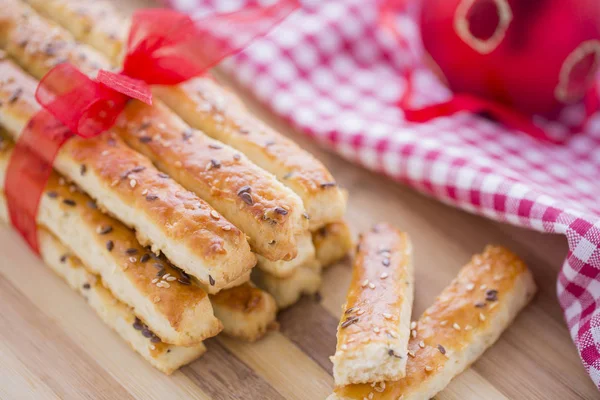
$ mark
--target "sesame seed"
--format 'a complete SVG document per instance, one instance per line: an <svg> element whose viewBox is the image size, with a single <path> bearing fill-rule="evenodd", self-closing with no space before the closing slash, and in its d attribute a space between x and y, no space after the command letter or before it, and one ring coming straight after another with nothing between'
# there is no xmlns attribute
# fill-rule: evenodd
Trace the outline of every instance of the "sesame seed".
<svg viewBox="0 0 600 400"><path fill-rule="evenodd" d="M278 214L283 215L287 215L289 211L282 207L275 207L274 211Z"/></svg>
<svg viewBox="0 0 600 400"><path fill-rule="evenodd" d="M83 283L83 289L86 289L87 290L91 288L90 284L89 283L85 283L84 285Z"/></svg>
<svg viewBox="0 0 600 400"><path fill-rule="evenodd" d="M389 336L393 338L397 338L397 336L394 332L390 331L387 332Z"/></svg>
<svg viewBox="0 0 600 400"><path fill-rule="evenodd" d="M76 202L74 200L70 199L64 199L63 202L65 205L72 206L70 207L76 206Z"/></svg>
<svg viewBox="0 0 600 400"><path fill-rule="evenodd" d="M168 281L171 282L177 280L177 278L173 276L168 276L170 277L164 278Z"/></svg>
<svg viewBox="0 0 600 400"><path fill-rule="evenodd" d="M129 183L131 188L135 188L137 184L137 181L135 179L131 179Z"/></svg>
<svg viewBox="0 0 600 400"><path fill-rule="evenodd" d="M108 225L104 225L104 226L101 225L96 228L96 233L100 235L104 235L109 233L113 230L112 226Z"/></svg>
<svg viewBox="0 0 600 400"><path fill-rule="evenodd" d="M58 193L54 191L49 191L51 192L47 192L47 196L51 198L56 198L58 197Z"/></svg>
<svg viewBox="0 0 600 400"><path fill-rule="evenodd" d="M348 346L346 344L342 344L344 345L341 345L341 349L343 350L347 350Z"/></svg>
<svg viewBox="0 0 600 400"><path fill-rule="evenodd" d="M347 319L339 326L343 329L359 321L359 318L357 317L351 317Z"/></svg>
<svg viewBox="0 0 600 400"><path fill-rule="evenodd" d="M384 318L389 320L393 318L393 315L389 313L384 313L382 314Z"/></svg>
<svg viewBox="0 0 600 400"><path fill-rule="evenodd" d="M369 285L368 285L370 289L375 289L375 287L376 287L374 283L369 283Z"/></svg>
<svg viewBox="0 0 600 400"><path fill-rule="evenodd" d="M456 323L455 322L452 326L454 329L460 331L461 329L460 325Z"/></svg>
<svg viewBox="0 0 600 400"><path fill-rule="evenodd" d="M479 313L479 320L481 321L485 321L486 319L485 315L483 313Z"/></svg>
<svg viewBox="0 0 600 400"><path fill-rule="evenodd" d="M424 341L420 341L418 344L420 348L425 348L425 344Z"/></svg>
<svg viewBox="0 0 600 400"><path fill-rule="evenodd" d="M481 290L485 290L487 289L487 285L486 284L482 284L479 288Z"/></svg>
<svg viewBox="0 0 600 400"><path fill-rule="evenodd" d="M361 285L363 288L367 286L369 284L369 280L367 279L365 279L362 283Z"/></svg>
<svg viewBox="0 0 600 400"><path fill-rule="evenodd" d="M378 328L377 326L373 328L373 332L377 334L381 332L380 331L379 326Z"/></svg>
<svg viewBox="0 0 600 400"><path fill-rule="evenodd" d="M388 258L386 258L382 260L382 262L383 266L388 267L390 266L390 259Z"/></svg>
<svg viewBox="0 0 600 400"><path fill-rule="evenodd" d="M448 321L446 320L444 320L440 322L440 325L443 326L447 325Z"/></svg>
<svg viewBox="0 0 600 400"><path fill-rule="evenodd" d="M152 281L153 284L157 283L159 280L159 278L154 278Z"/></svg>
<svg viewBox="0 0 600 400"><path fill-rule="evenodd" d="M425 365L425 370L426 372L430 372L434 370L433 369L431 366L427 365L426 367Z"/></svg>
<svg viewBox="0 0 600 400"><path fill-rule="evenodd" d="M380 275L380 279L386 279L389 275L385 272L384 272Z"/></svg>
<svg viewBox="0 0 600 400"><path fill-rule="evenodd" d="M209 276L209 284L212 286L214 286L216 282L215 282L214 278L210 275Z"/></svg>
<svg viewBox="0 0 600 400"><path fill-rule="evenodd" d="M409 350L408 353L408 355L414 358L415 357L415 353L413 351Z"/></svg>
<svg viewBox="0 0 600 400"><path fill-rule="evenodd" d="M417 322L416 321L412 321L410 325L410 329L412 330L416 329L417 326Z"/></svg>
<svg viewBox="0 0 600 400"><path fill-rule="evenodd" d="M468 331L472 330L472 326L470 325L466 325L464 328L464 330Z"/></svg>
<svg viewBox="0 0 600 400"><path fill-rule="evenodd" d="M412 338L416 338L417 336L417 330L411 330L411 336Z"/></svg>
<svg viewBox="0 0 600 400"><path fill-rule="evenodd" d="M85 164L82 164L80 168L80 173L83 177L87 171L87 168Z"/></svg>
<svg viewBox="0 0 600 400"><path fill-rule="evenodd" d="M466 289L469 291L472 291L473 290L475 286L474 283L469 283L466 285Z"/></svg>
<svg viewBox="0 0 600 400"><path fill-rule="evenodd" d="M446 354L446 349L440 344L438 344L437 347L441 354L444 355Z"/></svg>
<svg viewBox="0 0 600 400"><path fill-rule="evenodd" d="M212 209L210 213L211 217L212 217L217 220L221 218L220 217L217 211L213 210Z"/></svg>
<svg viewBox="0 0 600 400"><path fill-rule="evenodd" d="M361 309L359 310L358 310L356 314L359 316L364 314L365 312L365 310Z"/></svg>
<svg viewBox="0 0 600 400"><path fill-rule="evenodd" d="M345 310L344 314L349 314L357 310L359 308L357 307L351 307L346 310Z"/></svg>
<svg viewBox="0 0 600 400"><path fill-rule="evenodd" d="M319 186L322 188L324 188L335 187L337 185L336 182L325 182L327 183L323 183Z"/></svg>
<svg viewBox="0 0 600 400"><path fill-rule="evenodd" d="M114 242L112 240L108 240L106 243L106 248L109 252L113 250L114 246Z"/></svg>
<svg viewBox="0 0 600 400"><path fill-rule="evenodd" d="M231 230L231 226L230 225L226 225L221 228L225 231L229 231Z"/></svg>
<svg viewBox="0 0 600 400"><path fill-rule="evenodd" d="M160 297L156 296L153 298L153 302L156 303L160 302L161 298L160 300Z"/></svg>
<svg viewBox="0 0 600 400"><path fill-rule="evenodd" d="M486 293L486 300L492 302L494 302L498 300L497 293L498 295L498 291L496 290L487 290Z"/></svg>

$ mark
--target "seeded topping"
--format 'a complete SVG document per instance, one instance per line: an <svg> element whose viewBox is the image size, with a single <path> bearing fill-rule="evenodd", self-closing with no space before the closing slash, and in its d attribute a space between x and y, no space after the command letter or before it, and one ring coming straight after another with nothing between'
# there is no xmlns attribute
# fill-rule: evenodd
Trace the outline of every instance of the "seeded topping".
<svg viewBox="0 0 600 400"><path fill-rule="evenodd" d="M87 290L91 288L90 284L88 283L84 283L82 287Z"/></svg>
<svg viewBox="0 0 600 400"><path fill-rule="evenodd" d="M390 259L388 258L386 258L382 260L382 265L386 267L389 267L390 265Z"/></svg>
<svg viewBox="0 0 600 400"><path fill-rule="evenodd" d="M140 259L140 262L143 263L147 262L150 258L150 255L147 253L146 253L142 255Z"/></svg>
<svg viewBox="0 0 600 400"><path fill-rule="evenodd" d="M444 355L446 354L446 349L440 344L438 344L437 347L441 354Z"/></svg>
<svg viewBox="0 0 600 400"><path fill-rule="evenodd" d="M217 169L221 167L221 163L217 160L215 159L211 159L211 164L212 168Z"/></svg>
<svg viewBox="0 0 600 400"><path fill-rule="evenodd" d="M60 257L60 261L61 263L65 263L67 259L68 255L66 254L65 254Z"/></svg>
<svg viewBox="0 0 600 400"><path fill-rule="evenodd" d="M91 209L95 209L94 210L98 208L96 203L95 202L90 200L90 201L87 202L87 206Z"/></svg>
<svg viewBox="0 0 600 400"><path fill-rule="evenodd" d="M277 207L273 210L278 214L283 215L287 215L288 213L288 211L282 207Z"/></svg>
<svg viewBox="0 0 600 400"><path fill-rule="evenodd" d="M293 172L289 172L287 173L284 175L283 175L282 179L289 179L293 174Z"/></svg>
<svg viewBox="0 0 600 400"><path fill-rule="evenodd" d="M51 192L47 192L47 196L51 198L56 198L58 197L58 193L54 191L49 191Z"/></svg>
<svg viewBox="0 0 600 400"><path fill-rule="evenodd" d="M216 282L215 282L214 278L210 275L209 276L209 282L211 286L214 286Z"/></svg>
<svg viewBox="0 0 600 400"><path fill-rule="evenodd" d="M359 318L354 316L352 317L350 317L344 321L341 325L341 328L346 328L351 325L358 322L359 320Z"/></svg>
<svg viewBox="0 0 600 400"><path fill-rule="evenodd" d="M400 355L395 353L393 349L389 349L388 351L388 355L391 356L402 359L403 357Z"/></svg>
<svg viewBox="0 0 600 400"><path fill-rule="evenodd" d="M162 178L168 179L169 177L170 176L164 173L158 173L158 176Z"/></svg>
<svg viewBox="0 0 600 400"><path fill-rule="evenodd" d="M349 314L355 311L356 309L356 307L352 307L348 309L345 312L345 314Z"/></svg>
<svg viewBox="0 0 600 400"><path fill-rule="evenodd" d="M112 232L113 228L113 227L109 225L105 225L103 226L99 226L97 229L97 233L101 235L104 235L109 233Z"/></svg>
<svg viewBox="0 0 600 400"><path fill-rule="evenodd" d="M149 136L143 136L139 138L139 141L142 143L148 143L152 141L152 138Z"/></svg>
<svg viewBox="0 0 600 400"><path fill-rule="evenodd" d="M302 215L305 219L309 220L310 218L309 214L306 212L305 211Z"/></svg>
<svg viewBox="0 0 600 400"><path fill-rule="evenodd" d="M193 135L193 131L191 129L187 128L183 133L182 131L182 139L185 141L189 140Z"/></svg>
<svg viewBox="0 0 600 400"><path fill-rule="evenodd" d="M247 191L238 191L238 196L248 205L253 205L254 202L252 197L250 193L250 189L249 186Z"/></svg>
<svg viewBox="0 0 600 400"><path fill-rule="evenodd" d="M492 302L494 302L498 300L497 296L498 292L497 290L487 290L486 293L486 300Z"/></svg>
<svg viewBox="0 0 600 400"><path fill-rule="evenodd" d="M210 214L212 218L216 219L214 220L219 220L220 218L220 217L219 213L215 210L211 210Z"/></svg>
<svg viewBox="0 0 600 400"><path fill-rule="evenodd" d="M11 95L8 100L8 103L11 104L15 102L19 99L23 92L23 89L21 88L17 88Z"/></svg>
<svg viewBox="0 0 600 400"><path fill-rule="evenodd" d="M270 140L265 143L265 147L267 147L271 146L275 144L275 141L271 140Z"/></svg>
<svg viewBox="0 0 600 400"><path fill-rule="evenodd" d="M129 248L125 251L127 255L134 255L138 253L138 250L134 248Z"/></svg>
<svg viewBox="0 0 600 400"><path fill-rule="evenodd" d="M217 144L211 144L210 143L209 148L214 149L222 149L222 146L221 146Z"/></svg>
<svg viewBox="0 0 600 400"><path fill-rule="evenodd" d="M337 186L336 182L325 182L327 183L323 183L319 186L322 188L326 188L333 187Z"/></svg>
<svg viewBox="0 0 600 400"><path fill-rule="evenodd" d="M152 194L148 194L146 197L146 200L149 201L153 201L158 199L159 197L156 195Z"/></svg>
<svg viewBox="0 0 600 400"><path fill-rule="evenodd" d="M178 282L185 285L189 285L191 284L191 280L189 275L183 271L181 270L178 271L180 276L179 277Z"/></svg>
<svg viewBox="0 0 600 400"><path fill-rule="evenodd" d="M106 243L106 248L109 252L113 250L114 246L114 242L112 240L108 240Z"/></svg>
<svg viewBox="0 0 600 400"><path fill-rule="evenodd" d="M63 202L63 204L70 206L76 206L76 202L74 200L70 199L65 199L61 202Z"/></svg>
<svg viewBox="0 0 600 400"><path fill-rule="evenodd" d="M151 126L151 122L147 121L143 122L142 123L139 127L139 131L142 131L147 129Z"/></svg>
<svg viewBox="0 0 600 400"><path fill-rule="evenodd" d="M487 305L485 303L481 302L477 302L476 304L475 302L475 307L478 308L483 308Z"/></svg>
<svg viewBox="0 0 600 400"><path fill-rule="evenodd" d="M241 159L241 155L239 153L235 153L237 154L234 154L233 158L235 159L233 160L239 161Z"/></svg>
<svg viewBox="0 0 600 400"><path fill-rule="evenodd" d="M138 330L142 331L140 330L144 329L144 324L136 317L134 322L133 325L134 329Z"/></svg>
<svg viewBox="0 0 600 400"><path fill-rule="evenodd" d="M82 164L80 168L80 173L83 177L87 171L87 166L84 164Z"/></svg>

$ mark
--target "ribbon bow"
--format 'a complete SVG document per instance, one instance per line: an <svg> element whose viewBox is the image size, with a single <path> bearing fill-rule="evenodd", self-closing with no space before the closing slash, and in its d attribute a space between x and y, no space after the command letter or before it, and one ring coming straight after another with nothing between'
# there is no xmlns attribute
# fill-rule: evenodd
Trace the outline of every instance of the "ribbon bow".
<svg viewBox="0 0 600 400"><path fill-rule="evenodd" d="M11 222L35 252L39 254L36 218L40 200L51 173L53 161L61 146L74 135L84 138L92 138L111 128L130 99L135 99L152 105L152 95L150 85L175 85L202 74L228 56L242 50L254 39L265 34L299 6L298 0L282 0L270 6L253 5L236 12L211 15L197 20L174 11L159 9L141 10L133 16L122 70L118 72L100 70L94 81L69 63L60 64L48 72L40 82L36 91L36 98L43 108L30 121L17 142L8 166L5 189Z"/></svg>

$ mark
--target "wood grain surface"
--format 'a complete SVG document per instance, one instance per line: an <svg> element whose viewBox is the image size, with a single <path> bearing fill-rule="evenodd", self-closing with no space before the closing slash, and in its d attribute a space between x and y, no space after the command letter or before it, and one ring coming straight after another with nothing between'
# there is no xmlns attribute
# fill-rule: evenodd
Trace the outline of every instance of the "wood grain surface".
<svg viewBox="0 0 600 400"><path fill-rule="evenodd" d="M153 369L101 321L87 305L84 299L74 292L35 257L9 227L0 228L0 399L295 399L322 400L332 391L331 364L328 357L335 351L335 329L350 277L349 261L326 270L320 298L305 298L298 304L280 314L281 329L252 345L221 336L207 341L208 352L200 359L169 377ZM481 359L452 382L437 399L598 399L600 395L582 367L565 325L555 292L556 277L567 251L566 241L562 237L539 234L480 218L446 206L422 196L407 188L357 167L323 150L286 126L238 89L243 98L260 117L316 154L331 170L339 183L350 191L348 217L355 235L378 221L387 221L410 233L414 244L416 284L414 315L419 315L451 280L464 263L488 243L502 244L519 254L533 271L540 290L534 301ZM119 6L126 12L150 3L143 0L119 1Z"/></svg>

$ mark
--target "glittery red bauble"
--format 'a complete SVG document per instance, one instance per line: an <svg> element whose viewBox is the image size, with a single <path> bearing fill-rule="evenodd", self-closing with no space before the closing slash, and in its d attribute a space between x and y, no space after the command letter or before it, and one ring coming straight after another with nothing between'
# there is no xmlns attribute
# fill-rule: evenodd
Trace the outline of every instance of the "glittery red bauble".
<svg viewBox="0 0 600 400"><path fill-rule="evenodd" d="M424 46L431 58L433 68L440 74L443 81L456 93L467 93L503 103L517 110L530 114L553 114L565 105L581 100L593 84L600 67L600 0L423 0L420 25Z"/></svg>

